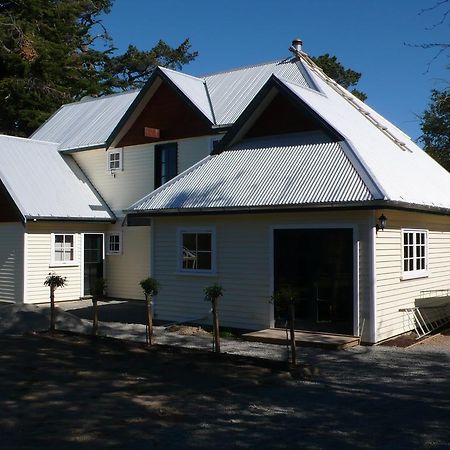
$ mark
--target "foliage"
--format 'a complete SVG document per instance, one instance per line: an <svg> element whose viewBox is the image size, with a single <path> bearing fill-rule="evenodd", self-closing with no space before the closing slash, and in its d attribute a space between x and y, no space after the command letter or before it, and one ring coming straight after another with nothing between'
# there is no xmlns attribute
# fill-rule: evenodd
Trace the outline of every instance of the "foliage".
<svg viewBox="0 0 450 450"><path fill-rule="evenodd" d="M327 52L326 54L311 58L329 77L333 79L339 84L345 88L348 89L358 83L361 77L361 73L356 72L351 69L347 69L338 61L336 56L330 56ZM354 89L350 92L358 98L363 101L367 100L367 96L364 92Z"/></svg>
<svg viewBox="0 0 450 450"><path fill-rule="evenodd" d="M205 301L207 301L211 302L217 299L222 296L223 296L223 287L215 283L215 284L212 285L205 288L204 290L205 298L204 296Z"/></svg>
<svg viewBox="0 0 450 450"><path fill-rule="evenodd" d="M158 294L159 284L156 279L152 278L153 277L149 277L145 279L141 281L140 280L140 285L143 290L144 294L147 296L153 296Z"/></svg>
<svg viewBox="0 0 450 450"><path fill-rule="evenodd" d="M424 150L450 172L450 90L440 91L433 90L431 96L431 102L428 108L424 113L421 119L421 126L423 134L420 139L424 144Z"/></svg>
<svg viewBox="0 0 450 450"><path fill-rule="evenodd" d="M44 282L44 286L46 286L55 289L60 288L66 286L66 282L67 278L65 277L60 276L55 273L49 273Z"/></svg>
<svg viewBox="0 0 450 450"><path fill-rule="evenodd" d="M0 117L0 133L27 136L46 120L58 107L65 103L78 100L85 96L97 96L141 87L156 65L178 68L194 59L198 53L191 52L189 40L185 40L177 47L172 47L160 40L150 51L142 51L131 45L123 55L116 55L112 40L102 22L102 15L110 12L113 0L0 0L0 97L2 101L2 113Z"/></svg>
<svg viewBox="0 0 450 450"><path fill-rule="evenodd" d="M91 292L94 298L97 299L103 297L105 293L105 291L107 284L105 279L103 278L96 278L91 288Z"/></svg>

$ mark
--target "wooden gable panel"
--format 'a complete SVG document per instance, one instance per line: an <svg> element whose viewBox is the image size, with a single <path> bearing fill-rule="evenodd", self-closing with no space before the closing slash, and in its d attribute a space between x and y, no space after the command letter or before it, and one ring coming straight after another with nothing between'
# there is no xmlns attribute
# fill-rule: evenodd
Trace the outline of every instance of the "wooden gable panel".
<svg viewBox="0 0 450 450"><path fill-rule="evenodd" d="M22 221L21 215L16 205L8 192L2 182L0 182L0 222L13 222Z"/></svg>
<svg viewBox="0 0 450 450"><path fill-rule="evenodd" d="M121 140L117 146L127 146L199 136L211 134L211 127L208 120L202 117L201 113L197 111L190 105L186 99L166 82L163 82L157 90L129 130ZM160 134L160 138L147 136L146 137L145 128L159 130Z"/></svg>
<svg viewBox="0 0 450 450"><path fill-rule="evenodd" d="M301 132L322 130L326 132L322 124L310 114L307 110L302 108L295 104L283 94L278 93L261 115L247 132L245 137L249 138L256 137Z"/></svg>

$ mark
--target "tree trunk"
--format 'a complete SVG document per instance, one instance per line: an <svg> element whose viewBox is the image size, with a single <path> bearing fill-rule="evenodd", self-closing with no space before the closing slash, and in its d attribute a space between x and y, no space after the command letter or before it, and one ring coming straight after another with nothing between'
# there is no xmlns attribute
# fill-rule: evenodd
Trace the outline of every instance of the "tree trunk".
<svg viewBox="0 0 450 450"><path fill-rule="evenodd" d="M55 300L55 290L54 286L50 286L50 300L51 304L50 319L50 330L52 333L55 332L56 327L55 325L56 321Z"/></svg>
<svg viewBox="0 0 450 450"><path fill-rule="evenodd" d="M93 309L93 327L92 332L94 336L96 336L98 332L98 303L97 298L92 297Z"/></svg>
<svg viewBox="0 0 450 450"><path fill-rule="evenodd" d="M290 313L291 317L290 324L290 333L291 355L291 361L293 366L297 365L296 364L296 350L295 333L295 329L294 325L295 319L295 306L294 302L291 302L290 307Z"/></svg>
<svg viewBox="0 0 450 450"><path fill-rule="evenodd" d="M219 329L218 308L218 302L216 297L212 302L213 324L213 329L215 344L215 351L216 353L220 353L220 336Z"/></svg>
<svg viewBox="0 0 450 450"><path fill-rule="evenodd" d="M151 306L152 301L152 297L148 295L145 295L146 301L147 324L148 331L147 334L147 342L148 346L154 345L153 344L153 319L152 304Z"/></svg>

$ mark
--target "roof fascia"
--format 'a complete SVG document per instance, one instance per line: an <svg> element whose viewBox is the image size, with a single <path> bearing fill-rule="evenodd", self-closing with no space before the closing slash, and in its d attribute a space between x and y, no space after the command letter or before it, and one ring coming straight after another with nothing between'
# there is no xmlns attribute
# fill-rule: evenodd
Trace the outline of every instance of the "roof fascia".
<svg viewBox="0 0 450 450"><path fill-rule="evenodd" d="M392 201L388 200L373 200L375 201L357 202L316 204L302 205L259 206L257 207L213 208L179 209L146 211L140 212L127 211L127 217L142 217L187 216L216 215L251 214L294 212L325 211L360 210L376 210L383 209L439 215L450 216L450 209L430 206L413 204L405 202Z"/></svg>
<svg viewBox="0 0 450 450"><path fill-rule="evenodd" d="M296 105L303 109L324 126L326 132L339 141L343 141L344 137L308 105L286 86L279 78L272 74L272 75L243 112L235 123L220 142L217 148L212 154L218 154L222 152L227 148L239 141L266 108L278 92L284 95ZM324 95L318 92L317 95Z"/></svg>

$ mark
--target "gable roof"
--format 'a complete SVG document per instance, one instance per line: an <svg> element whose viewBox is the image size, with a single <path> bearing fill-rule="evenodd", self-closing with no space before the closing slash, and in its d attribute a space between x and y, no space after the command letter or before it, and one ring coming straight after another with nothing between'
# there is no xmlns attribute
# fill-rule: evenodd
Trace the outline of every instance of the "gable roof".
<svg viewBox="0 0 450 450"><path fill-rule="evenodd" d="M45 140L59 143L59 151L65 151L104 147L109 146L132 114L139 107L140 101L146 101L146 94L159 76L175 88L214 126L229 126L235 121L272 74L276 74L300 85L314 87L301 61L291 58L218 73L203 77L196 77L162 67L157 68L141 91L117 94L64 105L30 136L34 139Z"/></svg>
<svg viewBox="0 0 450 450"><path fill-rule="evenodd" d="M430 209L450 214L450 174L422 150L405 134L328 77L306 56L302 56L306 69L317 90L297 84L273 75L245 110L223 140L216 156L212 156L131 206L130 211L156 213L173 211L184 212L211 208L240 209L256 206L331 205L343 206L345 202L368 204L376 201L378 206L389 204L398 207ZM258 151L254 151L254 141L241 140L253 117L261 113L265 98L270 96L274 88L283 93L302 105L341 137L342 142L329 144L324 133L314 150L304 142L304 134L290 137L294 140L287 144L281 142L273 144L275 137L258 138ZM292 181L281 191L277 173ZM309 167L309 172L302 172L299 167ZM328 174L326 167L336 167ZM296 154L292 157L292 148L296 148ZM323 160L319 155L324 152Z"/></svg>
<svg viewBox="0 0 450 450"><path fill-rule="evenodd" d="M229 150L206 158L200 163L133 205L130 209L135 212L154 210L173 212L181 209L185 211L202 209L249 208L287 207L292 206L359 202L373 200L374 196L347 156L345 147L340 142L332 142L323 132L312 132L251 139L237 144Z"/></svg>
<svg viewBox="0 0 450 450"><path fill-rule="evenodd" d="M94 189L72 157L58 153L58 144L22 138L0 135L0 179L15 203L24 219L57 219L114 221L114 216L105 203Z"/></svg>
<svg viewBox="0 0 450 450"><path fill-rule="evenodd" d="M98 98L86 99L79 102L64 105L60 108L39 128L29 137L33 139L59 143L59 151L104 147L106 142L118 123L137 97L139 91L111 95Z"/></svg>

